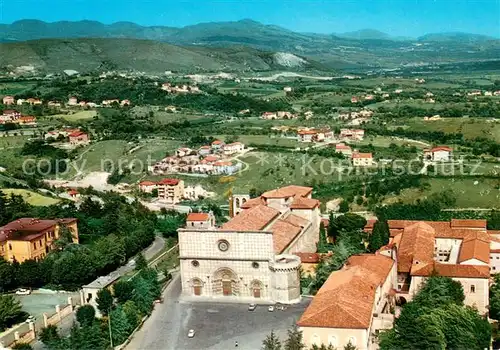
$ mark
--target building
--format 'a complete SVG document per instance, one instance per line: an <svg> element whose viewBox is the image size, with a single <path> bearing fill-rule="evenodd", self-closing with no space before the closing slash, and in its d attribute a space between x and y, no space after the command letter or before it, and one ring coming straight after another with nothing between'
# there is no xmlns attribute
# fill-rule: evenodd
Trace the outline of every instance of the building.
<svg viewBox="0 0 500 350"><path fill-rule="evenodd" d="M283 89L283 90L285 93L289 93L292 92L293 88L292 90L292 87L288 86L285 86Z"/></svg>
<svg viewBox="0 0 500 350"><path fill-rule="evenodd" d="M126 100L122 100L120 103L120 106L130 106L131 102L127 99L124 99Z"/></svg>
<svg viewBox="0 0 500 350"><path fill-rule="evenodd" d="M118 272L114 271L106 276L101 276L92 282L86 285L82 286L82 289L80 293L81 301L81 305L89 305L93 306L97 317L103 317L99 309L97 304L97 300L98 292L103 289L107 289L111 291L114 284L120 279L121 276Z"/></svg>
<svg viewBox="0 0 500 350"><path fill-rule="evenodd" d="M68 105L70 106L74 106L78 105L78 99L75 97L70 97L68 100Z"/></svg>
<svg viewBox="0 0 500 350"><path fill-rule="evenodd" d="M158 195L158 199L170 203L175 204L180 202L184 196L184 180L172 179L167 178L162 180L157 183Z"/></svg>
<svg viewBox="0 0 500 350"><path fill-rule="evenodd" d="M364 153L354 152L356 153L352 153L352 161L354 166L371 166L374 164L373 157L372 153Z"/></svg>
<svg viewBox="0 0 500 350"><path fill-rule="evenodd" d="M232 143L223 145L223 153L226 155L231 155L233 154L242 152L244 149L244 144L240 142L234 142Z"/></svg>
<svg viewBox="0 0 500 350"><path fill-rule="evenodd" d="M209 146L201 146L198 151L198 154L201 156L205 156L211 154L212 148Z"/></svg>
<svg viewBox="0 0 500 350"><path fill-rule="evenodd" d="M28 98L25 102L31 105L41 105L42 103L43 102L39 99L33 98Z"/></svg>
<svg viewBox="0 0 500 350"><path fill-rule="evenodd" d="M451 161L452 157L452 148L451 148L447 146L440 146L430 149L424 149L424 158L425 160L429 160L437 162L444 161Z"/></svg>
<svg viewBox="0 0 500 350"><path fill-rule="evenodd" d="M298 137L298 140L301 142L313 142L314 139L317 133L315 130L301 130L297 133Z"/></svg>
<svg viewBox="0 0 500 350"><path fill-rule="evenodd" d="M341 129L340 132L340 137L341 139L358 140L363 140L364 136L364 130L362 129Z"/></svg>
<svg viewBox="0 0 500 350"><path fill-rule="evenodd" d="M214 140L211 144L211 148L215 151L222 150L224 147L225 143L223 141L219 140Z"/></svg>
<svg viewBox="0 0 500 350"><path fill-rule="evenodd" d="M53 243L60 237L61 226L68 228L71 232L73 236L73 242L77 244L79 240L78 235L77 219L70 218L54 220L43 220L35 218L21 218L11 222L4 226L0 227L0 253L5 260L21 262L32 259L37 261L44 258L54 247Z"/></svg>
<svg viewBox="0 0 500 350"><path fill-rule="evenodd" d="M297 323L303 334L303 339L307 348L320 344L331 345L337 349L343 349L349 342L361 350L371 349L376 332L383 329L391 328L395 317L390 313L391 301L388 297L396 280L396 265L392 258L381 255L363 254L361 255L351 256L341 270L333 272L318 292Z"/></svg>
<svg viewBox="0 0 500 350"><path fill-rule="evenodd" d="M194 186L189 186L185 187L184 192L184 198L188 199L189 200L197 200L205 198L212 196L212 193L209 192L205 190L202 186L198 185Z"/></svg>
<svg viewBox="0 0 500 350"><path fill-rule="evenodd" d="M345 156L349 157L351 156L353 152L350 146L347 145L343 143L339 143L335 145L335 148L337 153L341 153Z"/></svg>
<svg viewBox="0 0 500 350"><path fill-rule="evenodd" d="M140 191L148 193L152 193L153 190L157 188L157 184L156 182L148 181L143 181L139 183L139 187Z"/></svg>
<svg viewBox="0 0 500 350"><path fill-rule="evenodd" d="M190 213L187 215L186 222L186 228L207 229L211 228L215 226L215 218L213 214L214 213Z"/></svg>
<svg viewBox="0 0 500 350"><path fill-rule="evenodd" d="M68 135L70 144L76 145L80 144L84 144L89 142L89 139L88 134L81 131L76 131L74 132L73 132Z"/></svg>
<svg viewBox="0 0 500 350"><path fill-rule="evenodd" d="M15 100L13 96L5 96L4 98L3 96L2 103L5 105L11 105L15 104Z"/></svg>
<svg viewBox="0 0 500 350"><path fill-rule="evenodd" d="M192 149L183 147L176 150L176 156L178 157L182 157L190 155L194 152L193 151Z"/></svg>
<svg viewBox="0 0 500 350"><path fill-rule="evenodd" d="M36 121L37 121L36 117L32 116L22 116L18 118L18 123L21 125L36 125Z"/></svg>
<svg viewBox="0 0 500 350"><path fill-rule="evenodd" d="M193 219L189 217L185 228L178 230L179 236L180 269L183 297L201 300L251 302L269 302L295 303L300 301L300 258L292 253L301 252L315 252L318 239L320 222L319 201L311 198L312 188L297 186L288 186L282 188L266 192L259 197L250 199L248 195L238 196L233 194L232 202L240 212L219 228L212 221L209 226L199 226L198 222L210 222L207 217Z"/></svg>
<svg viewBox="0 0 500 350"><path fill-rule="evenodd" d="M355 103L359 102L358 98L356 96L352 96L354 97L351 97L351 103Z"/></svg>

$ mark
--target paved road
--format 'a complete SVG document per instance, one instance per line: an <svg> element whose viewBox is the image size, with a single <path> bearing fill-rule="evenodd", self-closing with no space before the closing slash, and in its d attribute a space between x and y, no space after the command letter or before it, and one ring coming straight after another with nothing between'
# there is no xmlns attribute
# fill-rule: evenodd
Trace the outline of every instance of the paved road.
<svg viewBox="0 0 500 350"><path fill-rule="evenodd" d="M309 300L304 300L301 304L290 307L285 311L268 312L266 306L258 306L254 312L248 312L246 304L202 302L192 303L179 301L181 290L180 278L177 274L163 294L164 304L157 304L151 316L137 333L125 349L130 350L216 350L233 349L237 340L239 344L238 349L251 350L257 350L261 348L262 342L272 329L283 339L285 339L287 330L292 326L308 305ZM194 329L196 333L195 337L191 339L187 338L188 329Z"/></svg>
<svg viewBox="0 0 500 350"><path fill-rule="evenodd" d="M147 248L143 251L144 257L145 257L147 261L149 261L162 250L165 246L165 239L161 236L156 236L156 237L152 244ZM134 270L135 268L135 264L125 264L116 270L114 270L122 276Z"/></svg>

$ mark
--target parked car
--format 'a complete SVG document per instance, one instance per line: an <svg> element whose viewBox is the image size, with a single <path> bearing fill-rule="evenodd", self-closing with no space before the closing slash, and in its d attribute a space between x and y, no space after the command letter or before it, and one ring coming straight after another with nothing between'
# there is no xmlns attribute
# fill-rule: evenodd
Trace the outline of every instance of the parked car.
<svg viewBox="0 0 500 350"><path fill-rule="evenodd" d="M21 289L16 290L15 294L18 295L27 295L31 294L31 290L29 289L19 288Z"/></svg>
<svg viewBox="0 0 500 350"><path fill-rule="evenodd" d="M195 331L192 329L191 328L188 332L188 338L193 338L195 335Z"/></svg>
<svg viewBox="0 0 500 350"><path fill-rule="evenodd" d="M274 306L272 305L268 307L268 311L271 312L275 311L274 310Z"/></svg>
<svg viewBox="0 0 500 350"><path fill-rule="evenodd" d="M35 322L36 318L32 315L31 315L26 319L25 323L26 321L26 323Z"/></svg>
<svg viewBox="0 0 500 350"><path fill-rule="evenodd" d="M248 309L248 311L254 311L256 308L256 304L249 304Z"/></svg>

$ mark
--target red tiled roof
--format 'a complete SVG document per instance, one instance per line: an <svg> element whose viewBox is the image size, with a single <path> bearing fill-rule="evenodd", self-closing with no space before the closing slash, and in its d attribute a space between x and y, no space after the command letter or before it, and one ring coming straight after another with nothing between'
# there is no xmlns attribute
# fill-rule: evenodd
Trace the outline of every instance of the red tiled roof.
<svg viewBox="0 0 500 350"><path fill-rule="evenodd" d="M302 264L303 263L319 263L320 259L320 255L317 253L305 253L297 252L293 254L297 256L301 259Z"/></svg>
<svg viewBox="0 0 500 350"><path fill-rule="evenodd" d="M243 209L247 209L260 205L265 205L265 200L261 197L257 197L248 200L240 206Z"/></svg>
<svg viewBox="0 0 500 350"><path fill-rule="evenodd" d="M295 225L287 221L279 219L274 222L269 229L273 232L273 237L274 251L278 254L282 253L285 248L294 240L301 231L301 227Z"/></svg>
<svg viewBox="0 0 500 350"><path fill-rule="evenodd" d="M317 133L317 131L313 130L303 130L298 132L299 135L313 135Z"/></svg>
<svg viewBox="0 0 500 350"><path fill-rule="evenodd" d="M413 264L431 263L434 259L434 242L435 238L434 233L434 229L430 226L423 222L419 222L405 228L401 238L401 241L398 247L398 272L410 272Z"/></svg>
<svg viewBox="0 0 500 350"><path fill-rule="evenodd" d="M262 230L275 218L280 215L279 211L273 208L262 205L258 205L250 209L243 211L224 224L223 223L222 229L226 230L245 231L253 231Z"/></svg>
<svg viewBox="0 0 500 350"><path fill-rule="evenodd" d="M262 197L267 198L286 198L295 196L299 196L304 197L308 195L312 192L313 188L309 187L299 186L294 185L290 185L281 188L269 191L262 194Z"/></svg>
<svg viewBox="0 0 500 350"><path fill-rule="evenodd" d="M302 197L295 197L290 207L292 209L313 209L319 206L320 203L319 200Z"/></svg>
<svg viewBox="0 0 500 350"><path fill-rule="evenodd" d="M156 182L148 181L147 180L145 181L140 182L140 185L143 186L152 186L156 185Z"/></svg>
<svg viewBox="0 0 500 350"><path fill-rule="evenodd" d="M187 217L186 221L208 221L210 218L209 214L207 213L189 213Z"/></svg>
<svg viewBox="0 0 500 350"><path fill-rule="evenodd" d="M178 179L174 179L166 178L161 180L157 183L160 185L170 185L174 186L178 184L179 182L179 180Z"/></svg>
<svg viewBox="0 0 500 350"><path fill-rule="evenodd" d="M212 145L217 145L222 143L222 141L218 140L216 140L212 142Z"/></svg>
<svg viewBox="0 0 500 350"><path fill-rule="evenodd" d="M429 151L431 152L446 151L451 152L452 150L453 149L447 146L436 146L438 147L434 147Z"/></svg>
<svg viewBox="0 0 500 350"><path fill-rule="evenodd" d="M77 220L73 218L53 220L42 220L34 218L21 218L11 222L1 227L0 228L0 241L11 240L21 240L25 241L34 239L44 234L46 230L47 230L55 226L59 222L65 224L70 223Z"/></svg>
<svg viewBox="0 0 500 350"><path fill-rule="evenodd" d="M301 327L339 328L352 329L369 329L371 322L376 290L387 278L394 263L393 259L380 255L366 254L349 258L343 269L332 273L316 295L297 323Z"/></svg>
<svg viewBox="0 0 500 350"><path fill-rule="evenodd" d="M471 233L465 237L461 245L460 253L458 258L458 262L461 263L468 260L476 259L485 263L489 264L490 243L489 239L488 234L481 231L477 231Z"/></svg>
<svg viewBox="0 0 500 350"><path fill-rule="evenodd" d="M289 214L284 220L296 226L302 227L303 228L307 226L310 222L307 220L299 216L294 214Z"/></svg>
<svg viewBox="0 0 500 350"><path fill-rule="evenodd" d="M373 158L372 153L353 153L352 156L352 158Z"/></svg>
<svg viewBox="0 0 500 350"><path fill-rule="evenodd" d="M435 262L432 263L424 265L420 267L416 265L414 269L413 268L411 274L414 276L429 276L435 273L441 276L449 277L464 278L490 278L490 267L486 265L474 265L452 264L442 264Z"/></svg>
<svg viewBox="0 0 500 350"><path fill-rule="evenodd" d="M464 228L475 228L486 229L487 225L487 220L470 220L452 219L451 222L451 227L453 228L457 227Z"/></svg>
<svg viewBox="0 0 500 350"><path fill-rule="evenodd" d="M76 131L68 135L70 137L77 137L81 136L86 135L84 132L78 131Z"/></svg>

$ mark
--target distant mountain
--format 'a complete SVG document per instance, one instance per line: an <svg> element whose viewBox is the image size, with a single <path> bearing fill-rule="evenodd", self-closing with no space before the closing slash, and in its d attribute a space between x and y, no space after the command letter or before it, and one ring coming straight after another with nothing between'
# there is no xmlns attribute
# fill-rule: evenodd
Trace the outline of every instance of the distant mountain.
<svg viewBox="0 0 500 350"><path fill-rule="evenodd" d="M278 70L327 69L318 63L289 53L279 53L268 52L246 47L220 48L184 47L148 40L109 38L99 38L93 39L82 38L78 39L46 39L30 41L0 44L0 67L8 67L33 66L38 72L61 72L65 70L75 70L79 72L86 72L101 68L107 70L126 70L141 71L151 73L162 73L169 70L183 72L226 71L259 71Z"/></svg>
<svg viewBox="0 0 500 350"><path fill-rule="evenodd" d="M334 34L337 36L342 38L346 38L362 40L378 39L381 40L392 40L392 38L389 34L373 29L364 29L360 30L349 32Z"/></svg>
<svg viewBox="0 0 500 350"><path fill-rule="evenodd" d="M29 40L62 38L66 39L85 38L129 39L150 40L182 46L189 58L196 47L206 55L210 50L216 55L224 49L231 49L233 56L239 49L243 57L249 52L241 47L256 49L270 53L284 53L280 57L283 62L302 62L296 59L289 59L288 54L294 55L327 69L372 69L446 62L483 60L500 57L500 40L479 40L482 36L458 33L446 34L431 34L418 39L402 40L372 29L365 29L360 31L333 35L294 32L276 25L267 25L247 19L242 21L204 23L178 28L159 26L146 27L128 22L120 22L108 25L93 21L67 22L48 23L36 20L24 20L15 22L9 25L0 24L0 42L25 41ZM41 46L50 51L49 42L61 48L61 41L48 41L37 44L28 42L27 46ZM120 42L106 41L106 46L121 46ZM180 62L169 61L175 65L186 65L190 61ZM257 69L252 66L257 62L253 61L247 66ZM202 64L203 69L211 65ZM231 67L236 66L228 62ZM124 52L127 57L133 58Z"/></svg>
<svg viewBox="0 0 500 350"><path fill-rule="evenodd" d="M446 42L458 41L467 42L477 42L493 40L499 40L493 37L484 35L467 33L457 32L451 32L449 33L430 33L420 37L416 40L421 41Z"/></svg>

